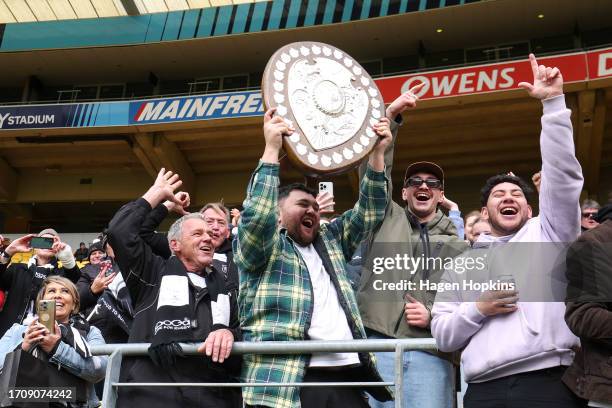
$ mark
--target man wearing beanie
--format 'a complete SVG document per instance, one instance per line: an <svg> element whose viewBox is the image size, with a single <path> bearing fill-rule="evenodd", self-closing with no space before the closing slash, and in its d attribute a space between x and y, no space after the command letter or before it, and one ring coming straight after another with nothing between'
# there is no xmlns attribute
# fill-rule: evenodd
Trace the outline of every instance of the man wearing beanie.
<svg viewBox="0 0 612 408"><path fill-rule="evenodd" d="M103 247L102 242L96 242L91 245L88 251L87 258L88 262L93 265L97 265L103 260L106 255Z"/></svg>
<svg viewBox="0 0 612 408"><path fill-rule="evenodd" d="M0 319L0 334L4 334L9 327L15 323L29 324L36 312L35 298L45 278L51 275L57 275L65 277L76 283L81 274L69 244L61 242L59 235L54 229L49 228L42 231L37 235L30 234L14 240L0 255L0 289L9 291ZM35 249L34 254L26 264L21 263L9 264L13 255L17 253L30 252L32 248L30 242L34 236L52 238L54 242L51 249Z"/></svg>

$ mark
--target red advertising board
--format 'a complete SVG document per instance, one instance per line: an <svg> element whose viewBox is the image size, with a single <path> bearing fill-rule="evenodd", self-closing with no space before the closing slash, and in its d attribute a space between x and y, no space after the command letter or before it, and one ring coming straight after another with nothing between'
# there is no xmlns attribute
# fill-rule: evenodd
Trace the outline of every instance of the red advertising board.
<svg viewBox="0 0 612 408"><path fill-rule="evenodd" d="M589 79L598 79L608 77L612 77L612 49L606 49L602 50L592 51L587 54L587 60Z"/></svg>
<svg viewBox="0 0 612 408"><path fill-rule="evenodd" d="M421 99L432 99L501 91L517 89L520 82L527 81L532 82L533 78L529 61L525 60L466 67L445 70L417 73L392 77L381 78L376 81L386 103L390 103L403 92L420 83L426 83L418 94ZM612 48L585 53L584 52L540 58L537 63L548 66L557 67L561 70L565 83L578 82L612 76Z"/></svg>

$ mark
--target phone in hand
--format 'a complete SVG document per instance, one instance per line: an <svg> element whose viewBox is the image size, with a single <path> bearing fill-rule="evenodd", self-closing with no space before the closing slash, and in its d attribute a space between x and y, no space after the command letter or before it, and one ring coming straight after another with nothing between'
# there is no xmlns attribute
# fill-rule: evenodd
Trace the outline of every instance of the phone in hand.
<svg viewBox="0 0 612 408"><path fill-rule="evenodd" d="M106 259L100 262L100 270L105 272L104 273L105 277L107 277L111 275L114 271L111 259Z"/></svg>
<svg viewBox="0 0 612 408"><path fill-rule="evenodd" d="M55 329L55 320L56 304L55 300L40 300L37 306L38 322L44 326L48 329L50 333L54 333Z"/></svg>
<svg viewBox="0 0 612 408"><path fill-rule="evenodd" d="M33 237L30 242L30 247L32 248L45 249L51 249L53 245L54 241L54 238L48 237Z"/></svg>
<svg viewBox="0 0 612 408"><path fill-rule="evenodd" d="M516 282L513 276L514 275L505 274L499 276L498 281L507 285L510 291L511 290L517 290ZM516 302L514 303L508 303L503 305L503 307L512 308L516 306Z"/></svg>
<svg viewBox="0 0 612 408"><path fill-rule="evenodd" d="M332 196L334 195L333 186L333 182L319 182L318 187L319 185L319 194L326 192L330 194ZM325 207L331 211L334 211L334 208L332 204L331 206Z"/></svg>

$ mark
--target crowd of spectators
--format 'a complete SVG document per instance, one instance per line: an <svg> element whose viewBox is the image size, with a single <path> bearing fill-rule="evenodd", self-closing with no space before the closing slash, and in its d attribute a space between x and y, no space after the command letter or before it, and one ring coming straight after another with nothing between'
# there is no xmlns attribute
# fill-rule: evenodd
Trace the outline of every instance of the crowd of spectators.
<svg viewBox="0 0 612 408"><path fill-rule="evenodd" d="M271 109L264 116L265 149L247 187L242 212L213 202L192 213L189 193L180 191L180 175L161 169L152 186L140 197L120 208L98 240L88 247L82 242L74 253L52 227L11 241L0 237L0 331L0 377L19 374L6 369L5 360L21 351L43 361L46 369L63 370L88 385L88 398L61 406L99 407L107 357L92 355L88 346L109 343L150 343L148 355L123 358L119 382L293 383L394 381L394 353L231 354L234 342L321 340L435 338L437 351L406 350L401 363L404 388L290 386L119 388L118 407L391 407L394 394L403 393L404 407L454 408L459 366L468 385L463 403L465 407L612 407L612 207L587 198L579 205L584 176L575 155L570 112L565 105L562 76L557 68L541 66L531 54L533 82L519 84L543 106L540 141L542 168L529 183L511 172L490 176L481 192L481 209L462 216L458 205L445 196L445 172L438 164L426 161L412 163L404 173L400 202L391 201L393 153L399 127L404 125L402 114L418 104L417 85L388 105L385 116L373 128L378 141L367 161L360 166L360 196L352 209L324 221L334 198L298 183L280 187L279 157L283 139L295 130ZM528 298L529 289L548 271L568 278L561 299ZM468 260L486 259L478 276L509 285L482 290L440 290L466 281ZM536 252L548 244L563 248L562 262ZM47 301L53 301L55 322L46 322L39 308ZM171 212L179 216L166 234L155 231ZM386 262L382 273L373 267L377 260L401 257L420 262ZM185 356L179 343L196 343L200 356ZM511 262L500 262L504 249L520 247L527 242L529 250L511 250ZM402 290L378 290L380 281L404 285ZM48 238L49 248L31 244L37 238ZM15 262L18 253L32 253L27 262ZM531 208L537 202L539 215Z"/></svg>

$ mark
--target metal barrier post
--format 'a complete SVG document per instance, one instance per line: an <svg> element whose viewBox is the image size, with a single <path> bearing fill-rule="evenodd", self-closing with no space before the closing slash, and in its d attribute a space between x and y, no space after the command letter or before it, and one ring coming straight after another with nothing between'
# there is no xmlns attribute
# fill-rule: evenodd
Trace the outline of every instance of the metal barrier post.
<svg viewBox="0 0 612 408"><path fill-rule="evenodd" d="M111 353L108 359L103 392L102 407L107 408L115 408L118 395L118 389L112 385L119 381L120 372L122 360L122 349L117 349Z"/></svg>
<svg viewBox="0 0 612 408"><path fill-rule="evenodd" d="M403 355L404 349L402 344L397 344L395 348L394 359L395 365L394 376L395 374L394 386L395 408L402 408L403 404Z"/></svg>

